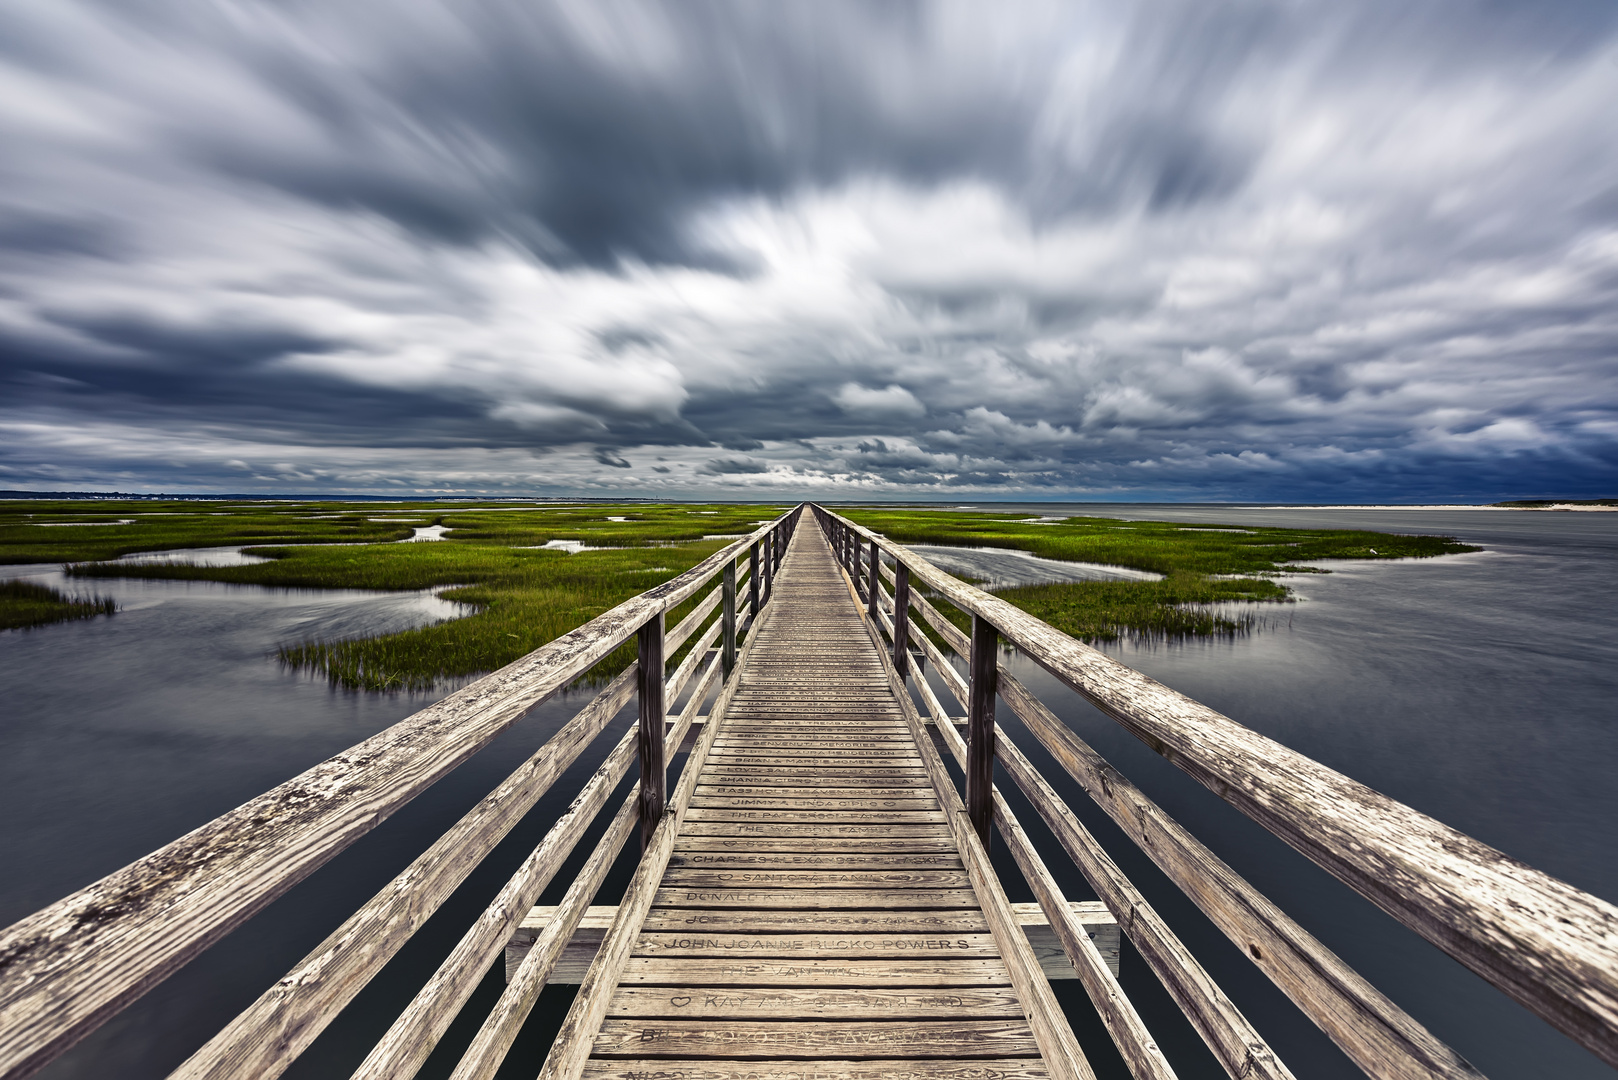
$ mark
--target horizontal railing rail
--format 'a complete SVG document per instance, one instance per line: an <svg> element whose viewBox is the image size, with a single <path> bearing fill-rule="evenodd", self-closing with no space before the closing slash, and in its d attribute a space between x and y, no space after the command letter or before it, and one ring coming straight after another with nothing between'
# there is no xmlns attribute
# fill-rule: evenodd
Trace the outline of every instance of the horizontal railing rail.
<svg viewBox="0 0 1618 1080"><path fill-rule="evenodd" d="M800 507L726 546L700 563L122 869L0 932L0 1080L12 1080L35 1072L364 835L550 697L572 685L629 640L638 641L638 657L514 772L173 1075L188 1077L274 1077L283 1072L455 890L636 695L641 715L367 1059L358 1076L409 1075L425 1058L637 758L641 777L573 886L553 926L563 945L637 822L649 836L663 815L666 763L690 731L704 702L738 663L737 642L760 618ZM534 949L522 1001L502 1004L509 1035L528 1013L558 946ZM664 633L664 617L717 579L723 579L674 629ZM672 676L665 672L664 657L692 645ZM689 690L684 709L671 719L664 708ZM738 592L746 586L747 618L738 619ZM736 562L745 554L748 572L738 581Z"/></svg>
<svg viewBox="0 0 1618 1080"><path fill-rule="evenodd" d="M1543 873L1252 730L1067 636L994 595L961 582L903 546L818 506L811 508L873 621L888 634L896 674L904 675L912 648L928 658L965 715L947 715L923 677L914 686L963 767L966 805L982 836L997 822L1021 865L1015 823L992 785L994 761L1000 762L1101 897L1231 1076L1286 1075L1254 1031L993 720L997 694L1045 749L1224 933L1367 1073L1375 1077L1477 1077L1477 1071L1294 922L1124 778L1031 694L996 657L1000 639L1057 678L1206 787L1609 1063L1618 1065L1618 907ZM919 592L917 584L972 619L971 633L961 630ZM967 672L964 677L923 632L923 624L958 655ZM1106 1020L1106 986L1086 984ZM1131 1021L1117 1015L1107 1023L1116 1040ZM1039 895L1039 868L1022 867ZM1119 1042L1127 1061L1140 1053Z"/></svg>

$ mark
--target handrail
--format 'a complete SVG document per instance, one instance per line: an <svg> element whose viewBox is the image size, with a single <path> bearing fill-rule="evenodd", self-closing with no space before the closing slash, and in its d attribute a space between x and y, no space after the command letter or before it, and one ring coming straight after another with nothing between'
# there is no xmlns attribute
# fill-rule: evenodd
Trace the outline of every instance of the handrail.
<svg viewBox="0 0 1618 1080"><path fill-rule="evenodd" d="M163 847L0 932L0 1080L30 1075L292 887L483 747L536 706L573 683L654 620L695 594L746 552L756 576L761 545L766 575L779 559L780 540L796 520L801 506L721 549L690 570L662 583ZM524 799L531 805L617 710L609 705L636 676L631 668L550 741L457 826L474 849L504 835L516 818L499 812ZM478 862L435 845L435 880L413 882L400 910L369 929L385 938L370 960L386 959ZM271 1052L276 1063L262 1075L276 1075L312 1037ZM317 981L325 965L342 954L348 938L301 972ZM700 616L668 635L669 652L699 628ZM381 965L372 961L355 984L333 992L345 1002ZM330 996L320 1003L317 1033L335 1010ZM295 1025L273 1032L272 1040L300 1041ZM718 596L700 609L711 614Z"/></svg>
<svg viewBox="0 0 1618 1080"><path fill-rule="evenodd" d="M992 626L1002 638L1111 717L1157 752L1363 895L1611 1064L1618 1065L1618 908L1482 843L1254 731L1050 627L998 597L959 581L908 549L819 506L812 509L838 533L845 569L857 564L859 548L868 544L889 556L913 578L962 611ZM1374 1075L1435 1075L1415 1059L1395 1068L1376 1058L1374 1045L1351 1055Z"/></svg>

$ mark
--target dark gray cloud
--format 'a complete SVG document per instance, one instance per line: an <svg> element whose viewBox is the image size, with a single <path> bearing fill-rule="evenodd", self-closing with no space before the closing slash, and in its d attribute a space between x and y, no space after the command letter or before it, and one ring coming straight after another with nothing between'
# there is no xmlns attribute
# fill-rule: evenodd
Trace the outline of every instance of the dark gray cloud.
<svg viewBox="0 0 1618 1080"><path fill-rule="evenodd" d="M252 3L223 6L65 1L0 14L0 487L424 490L1063 495L1320 499L1611 493L1618 485L1618 158L1609 114L1618 94L1618 8L1604 1L1311 4L1161 0L1139 5L887 3Z"/></svg>

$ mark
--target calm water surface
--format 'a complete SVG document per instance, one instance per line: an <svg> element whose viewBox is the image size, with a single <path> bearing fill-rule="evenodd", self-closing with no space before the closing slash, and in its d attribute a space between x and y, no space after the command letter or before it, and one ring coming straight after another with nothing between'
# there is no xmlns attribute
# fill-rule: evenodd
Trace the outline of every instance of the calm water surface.
<svg viewBox="0 0 1618 1080"><path fill-rule="evenodd" d="M423 591L287 590L204 582L64 578L57 565L0 567L0 577L23 577L72 592L93 592L115 598L121 609L113 616L0 634L0 867L0 925L6 925L122 866L447 694L384 695L346 692L282 667L273 656L280 642L400 630L464 614L468 609ZM382 826L39 1074L50 1078L163 1077L308 951L554 732L584 700L571 695L545 704ZM345 1078L410 997L395 988L419 984L568 802L606 749L594 747L506 842L379 979L288 1075ZM223 566L244 561L233 549L205 549L183 559Z"/></svg>
<svg viewBox="0 0 1618 1080"><path fill-rule="evenodd" d="M1236 509L1226 507L985 505L980 508L1224 524L1351 528L1452 535L1486 550L1431 560L1321 562L1331 574L1290 576L1299 603L1273 606L1262 632L1236 641L1105 645L1106 651L1149 675L1306 754L1606 900L1618 902L1618 544L1618 514L1491 511ZM1033 665L1016 660L1019 676L1103 754L1295 918L1490 1077L1612 1078L1614 1072L1244 818ZM1063 793L1299 1076L1361 1076L1153 867L1074 784ZM1220 1075L1137 957L1129 956L1123 979L1184 1076ZM1075 873L1068 874L1073 896L1091 896ZM1049 777L1061 773L1048 758L1034 754Z"/></svg>
<svg viewBox="0 0 1618 1080"><path fill-rule="evenodd" d="M1048 515L1067 512L1233 525L1340 526L1456 535L1487 550L1438 560L1328 564L1333 573L1289 578L1301 602L1273 607L1261 633L1236 641L1106 646L1110 653L1250 726L1599 896L1618 901L1618 574L1618 515L1025 504L1010 509ZM9 922L118 867L431 702L437 697L348 694L278 667L272 650L282 640L419 624L451 613L431 595L284 591L184 582L95 581L125 608L115 617L0 635L0 864L25 870L0 877L0 923ZM1081 734L1283 908L1491 1077L1612 1078L1610 1070L1222 803L1040 671L1020 670L1021 676ZM161 1077L258 994L564 722L583 699L549 702L416 802L51 1067L50 1077ZM410 995L394 988L419 984L562 808L607 747L599 742L303 1060L292 1075L346 1077ZM1062 792L1300 1078L1360 1074L1070 785ZM1183 1077L1222 1076L1144 966L1126 947L1123 981ZM1075 983L1057 985L1102 1076L1123 1076ZM523 1041L531 1076L570 991L548 990ZM1075 872L1052 859L1073 899L1091 896ZM454 1062L440 1053L422 1075L444 1075ZM496 973L470 1008L499 994ZM7 568L0 575L55 573L53 568ZM472 1036L453 1028L446 1051ZM1060 769L1031 751L1053 781Z"/></svg>

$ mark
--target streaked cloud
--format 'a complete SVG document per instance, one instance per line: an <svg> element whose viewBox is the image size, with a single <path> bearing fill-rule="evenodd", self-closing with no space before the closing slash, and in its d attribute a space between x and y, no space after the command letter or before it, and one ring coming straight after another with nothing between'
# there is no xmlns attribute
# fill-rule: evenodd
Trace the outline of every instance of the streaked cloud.
<svg viewBox="0 0 1618 1080"><path fill-rule="evenodd" d="M1398 4L857 4L436 3L113 5L67 0L0 12L0 488L441 491L1060 496L1315 499L1612 493L1618 486L1618 83L1618 10L1606 3Z"/></svg>

